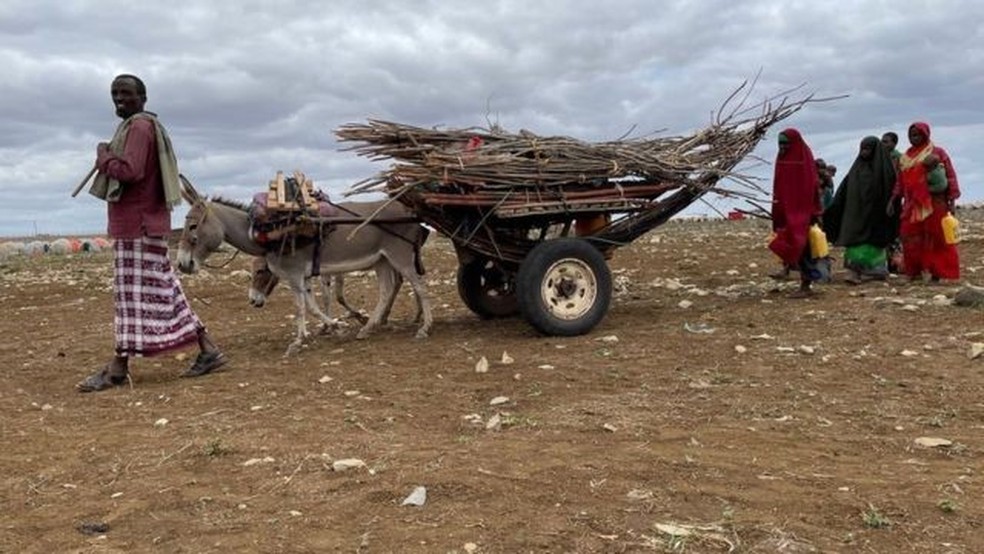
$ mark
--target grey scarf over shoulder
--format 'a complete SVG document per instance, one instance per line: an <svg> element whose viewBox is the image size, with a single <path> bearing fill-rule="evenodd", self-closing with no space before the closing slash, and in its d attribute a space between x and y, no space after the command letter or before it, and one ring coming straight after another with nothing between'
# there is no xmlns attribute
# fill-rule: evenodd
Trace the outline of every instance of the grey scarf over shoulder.
<svg viewBox="0 0 984 554"><path fill-rule="evenodd" d="M169 209L180 203L181 199L179 175L176 157L171 141L164 127L152 112L142 112L133 115L121 122L117 128L112 139L109 144L109 150L118 156L123 156L127 135L131 124L138 118L150 119L154 125L159 161L166 202ZM123 191L123 185L118 180L110 178L102 173L98 173L89 192L93 195L108 202L118 201Z"/></svg>

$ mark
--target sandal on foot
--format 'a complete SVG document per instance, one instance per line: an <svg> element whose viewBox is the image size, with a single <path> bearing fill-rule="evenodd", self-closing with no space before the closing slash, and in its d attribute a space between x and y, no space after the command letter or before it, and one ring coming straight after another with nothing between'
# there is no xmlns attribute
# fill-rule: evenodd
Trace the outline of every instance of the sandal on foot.
<svg viewBox="0 0 984 554"><path fill-rule="evenodd" d="M182 377L196 377L205 375L224 365L228 362L228 358L222 352L217 351L213 352L200 352L197 357L193 365L180 376Z"/></svg>
<svg viewBox="0 0 984 554"><path fill-rule="evenodd" d="M121 375L117 374L110 374L108 368L105 368L87 377L75 385L77 391L85 393L88 392L95 392L124 385L129 378L129 374L127 373Z"/></svg>
<svg viewBox="0 0 984 554"><path fill-rule="evenodd" d="M810 298L816 296L817 292L812 290L808 290L798 289L788 294L788 298L793 299L799 299Z"/></svg>

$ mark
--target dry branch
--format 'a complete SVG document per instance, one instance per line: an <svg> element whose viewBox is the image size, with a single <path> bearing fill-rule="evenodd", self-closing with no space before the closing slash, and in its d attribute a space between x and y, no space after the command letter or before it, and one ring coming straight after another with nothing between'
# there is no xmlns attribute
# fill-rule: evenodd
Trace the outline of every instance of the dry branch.
<svg viewBox="0 0 984 554"><path fill-rule="evenodd" d="M603 249L625 244L676 214L709 191L754 199L762 192L751 177L735 172L735 167L752 151L770 127L810 103L825 100L809 95L794 101L788 97L795 89L747 106L752 84L745 83L731 94L706 127L686 136L628 139L591 143L568 137L542 137L526 131L511 134L499 128L431 129L373 119L341 126L335 133L341 142L355 143L346 149L373 160L393 161L389 168L353 186L349 193L383 192L410 207L422 219L464 247L509 262L518 262L538 240L532 232L586 213L615 215L612 222L592 236ZM744 191L718 189L718 183L725 177Z"/></svg>

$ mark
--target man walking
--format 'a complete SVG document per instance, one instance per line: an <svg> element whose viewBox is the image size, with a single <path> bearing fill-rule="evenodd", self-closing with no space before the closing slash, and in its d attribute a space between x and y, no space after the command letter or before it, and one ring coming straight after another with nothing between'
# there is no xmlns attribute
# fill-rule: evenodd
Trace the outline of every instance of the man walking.
<svg viewBox="0 0 984 554"><path fill-rule="evenodd" d="M227 359L211 340L203 324L191 309L169 262L167 238L170 233L170 211L180 200L177 163L169 137L154 113L144 111L146 89L142 80L133 75L124 74L116 77L111 84L111 96L118 116L123 119L110 142L98 144L96 166L98 173L90 192L108 203L108 232L114 243L115 356L105 367L82 380L75 387L81 392L99 391L124 384L129 378L130 357L153 356L198 343L200 351L194 363L182 376L193 377L207 374L225 364Z"/></svg>

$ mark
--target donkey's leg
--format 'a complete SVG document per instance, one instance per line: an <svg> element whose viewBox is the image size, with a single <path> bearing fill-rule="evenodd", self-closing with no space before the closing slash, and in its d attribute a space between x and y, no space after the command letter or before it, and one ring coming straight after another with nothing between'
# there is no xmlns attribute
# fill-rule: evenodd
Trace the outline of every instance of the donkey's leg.
<svg viewBox="0 0 984 554"><path fill-rule="evenodd" d="M389 264L385 264L385 271L390 272L394 284L392 290L392 294L387 298L386 307L381 320L381 324L386 324L399 293L399 291L403 283L403 279L397 271ZM383 270L381 267L379 270Z"/></svg>
<svg viewBox="0 0 984 554"><path fill-rule="evenodd" d="M388 260L384 259L376 264L376 270L378 289L378 298L376 306L365 325L360 330L357 335L357 339L365 339L371 334L373 330L379 326L387 309L387 304L389 300L394 294L395 283L394 278L395 273L391 270L385 270L380 265L389 265Z"/></svg>
<svg viewBox="0 0 984 554"><path fill-rule="evenodd" d="M319 332L326 333L333 329L337 329L341 326L342 322L329 316L323 312L311 288L308 280L306 280L305 287L305 296L304 298L307 310L321 321ZM324 287L323 281L319 280Z"/></svg>
<svg viewBox="0 0 984 554"><path fill-rule="evenodd" d="M346 311L344 318L354 318L361 324L365 324L368 320L368 315L363 312L352 307L347 301L344 294L344 275L340 273L333 276L332 282L332 286L334 298Z"/></svg>
<svg viewBox="0 0 984 554"><path fill-rule="evenodd" d="M430 304L423 278L418 274L412 257L398 257L398 253L391 258L387 252L387 257L391 262L393 266L399 273L410 285L417 299L418 305L423 317L422 322L416 333L416 338L426 338L432 326L433 322L432 314Z"/></svg>
<svg viewBox="0 0 984 554"><path fill-rule="evenodd" d="M297 310L296 335L294 340L289 344L284 356L288 357L297 352L303 343L303 341L308 335L306 324L306 313L307 295L306 284L302 276L299 280L294 278L290 279L289 284L295 298L295 303Z"/></svg>

